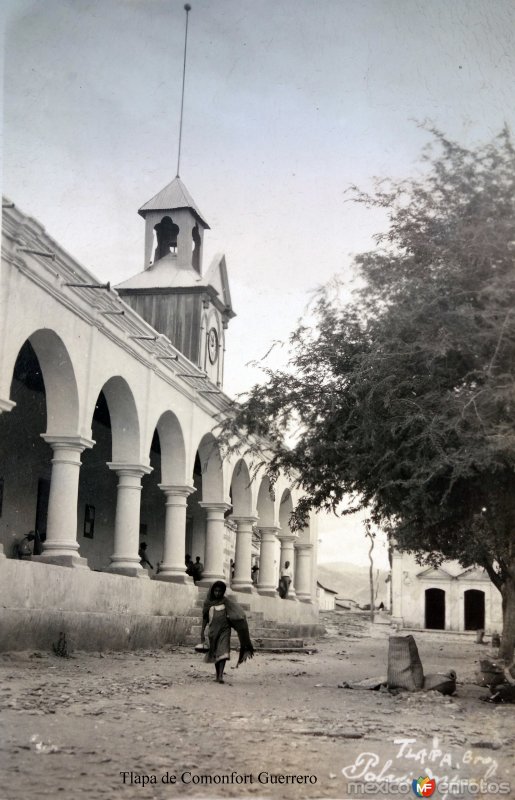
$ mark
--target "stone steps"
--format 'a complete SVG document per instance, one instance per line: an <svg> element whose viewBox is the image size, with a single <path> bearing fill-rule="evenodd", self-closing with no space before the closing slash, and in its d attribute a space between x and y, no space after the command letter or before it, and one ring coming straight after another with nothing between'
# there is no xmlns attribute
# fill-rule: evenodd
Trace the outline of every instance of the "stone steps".
<svg viewBox="0 0 515 800"><path fill-rule="evenodd" d="M245 610L251 638L256 650L280 652L298 652L304 650L303 632L299 632L299 626L292 626L287 623L283 623L272 620L265 620L263 611L250 611L250 604L243 602L237 603ZM194 646L199 643L201 629L203 604L208 592L205 587L198 587L198 596L195 604L187 613L186 617L191 620L191 624L183 640L183 644ZM233 633L232 642L233 648L237 648L237 635ZM292 633L292 627L298 629Z"/></svg>
<svg viewBox="0 0 515 800"><path fill-rule="evenodd" d="M277 638L290 639L289 630L272 624L268 627L262 626L257 626L249 625L249 631L252 639L257 638ZM199 642L202 624L193 624L189 631L189 635L197 637L197 642ZM300 638L299 636L295 636L292 638Z"/></svg>
<svg viewBox="0 0 515 800"><path fill-rule="evenodd" d="M287 633L294 627L299 628L312 628L313 624L304 625L300 623L281 622L276 620L264 619L264 612L253 612L247 611L246 616L250 628L254 627L279 629ZM202 608L198 607L193 607L188 610L185 616L191 619L194 624L201 624L202 616ZM321 630L317 630L316 634L308 634L306 630L306 635L320 635ZM316 623L316 627L321 629L324 627Z"/></svg>
<svg viewBox="0 0 515 800"><path fill-rule="evenodd" d="M298 650L304 648L304 640L299 638L275 637L256 637L251 634L252 643L257 650ZM190 645L194 646L199 643L199 635L188 634L182 643L185 645ZM237 636L232 636L232 645L233 649L238 649Z"/></svg>

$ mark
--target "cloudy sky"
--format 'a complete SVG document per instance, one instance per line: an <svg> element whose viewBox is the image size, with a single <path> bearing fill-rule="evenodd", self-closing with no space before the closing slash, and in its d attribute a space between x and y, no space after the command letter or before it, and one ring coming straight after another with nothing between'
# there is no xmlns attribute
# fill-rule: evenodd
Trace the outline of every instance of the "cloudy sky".
<svg viewBox="0 0 515 800"><path fill-rule="evenodd" d="M506 0L191 0L181 176L211 227L206 239L206 267L217 250L226 254L236 316L229 329L225 387L230 395L246 389L256 380L257 372L245 364L265 354L272 340L286 338L309 301L313 289L341 271L350 282L352 253L372 247L372 235L385 225L381 216L349 203L346 190L352 183L370 189L374 176L401 177L418 171L417 159L429 136L416 124L427 119L466 145L492 138L505 122L515 125L515 2ZM36 217L65 248L100 279L118 283L143 269L143 222L136 210L175 176L185 14L181 0L3 0L5 24L4 63L3 192L24 211ZM320 560L341 560L341 524L337 520L323 525ZM345 560L367 560L359 537L346 537ZM349 519L344 524L351 532L362 525Z"/></svg>

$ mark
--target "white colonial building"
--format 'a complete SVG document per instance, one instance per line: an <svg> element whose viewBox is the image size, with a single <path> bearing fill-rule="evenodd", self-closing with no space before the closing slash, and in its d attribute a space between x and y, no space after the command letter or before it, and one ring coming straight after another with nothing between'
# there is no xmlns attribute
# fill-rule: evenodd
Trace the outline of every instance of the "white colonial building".
<svg viewBox="0 0 515 800"><path fill-rule="evenodd" d="M501 595L484 570L476 567L465 569L456 562L444 562L439 568L422 567L416 563L414 556L394 550L392 558L392 620L408 628L459 631L470 631L483 630L489 633L502 630L502 610Z"/></svg>
<svg viewBox="0 0 515 800"><path fill-rule="evenodd" d="M231 405L222 388L226 329L233 315L225 259L220 254L203 273L203 240L208 224L178 177L139 210L146 223L141 272L114 289L77 262L48 235L42 225L4 198L0 297L0 541L5 555L0 560L0 604L4 609L1 648L47 644L59 630L73 630L77 646L132 646L146 625L163 642L179 637L183 617L194 604L198 590L185 571L185 553L204 562L204 584L230 576L230 560L234 561L232 589L268 618L300 624L316 622L316 520L300 533L292 533L287 521L298 496L283 479L272 488L264 474L251 481L251 465L244 459L223 460L216 440L216 424ZM27 561L13 559L15 544L32 529L42 538L42 553ZM294 563L294 578L289 600L281 600L276 592L281 561ZM138 549L146 541L148 559L159 571L142 569ZM251 581L251 566L259 558L258 586Z"/></svg>

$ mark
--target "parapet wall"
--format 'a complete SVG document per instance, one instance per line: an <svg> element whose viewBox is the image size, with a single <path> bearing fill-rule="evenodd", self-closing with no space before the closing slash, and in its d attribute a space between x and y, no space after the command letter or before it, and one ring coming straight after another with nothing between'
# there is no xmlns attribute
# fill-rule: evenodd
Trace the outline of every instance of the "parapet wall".
<svg viewBox="0 0 515 800"><path fill-rule="evenodd" d="M196 620L188 614L196 604L199 592L196 586L141 579L83 569L76 569L35 562L0 558L0 651L35 649L51 650L63 633L69 650L128 650L157 647L182 642ZM252 611L262 611L266 619L297 626L314 626L318 619L317 607L309 604L253 595L236 595L239 601L250 605Z"/></svg>

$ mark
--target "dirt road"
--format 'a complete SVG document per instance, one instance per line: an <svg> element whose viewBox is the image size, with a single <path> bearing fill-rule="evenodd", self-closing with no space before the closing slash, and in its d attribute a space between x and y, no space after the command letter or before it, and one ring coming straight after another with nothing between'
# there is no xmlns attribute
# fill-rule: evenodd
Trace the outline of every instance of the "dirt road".
<svg viewBox="0 0 515 800"><path fill-rule="evenodd" d="M451 781L451 797L515 796L513 706L494 706L480 701L487 691L471 684L479 657L488 651L464 637L425 633L416 636L426 673L454 668L458 674L458 696L447 698L435 693L392 694L373 691L338 688L339 683L385 674L388 629L351 615L332 619L328 636L316 643L317 652L293 654L260 654L238 669L229 668L224 686L213 682L214 669L188 648L138 653L77 653L66 659L46 653L16 653L0 656L1 800L26 800L30 798L173 798L262 797L289 800L293 798L336 798L380 794L405 794L414 797L411 780L429 774L437 777L436 798L445 797L445 784ZM483 781L478 790L465 784L470 779ZM348 781L366 782L361 792Z"/></svg>

